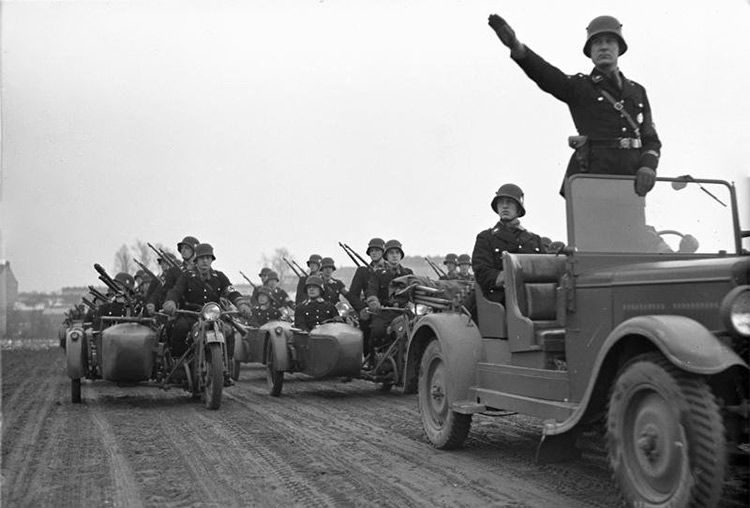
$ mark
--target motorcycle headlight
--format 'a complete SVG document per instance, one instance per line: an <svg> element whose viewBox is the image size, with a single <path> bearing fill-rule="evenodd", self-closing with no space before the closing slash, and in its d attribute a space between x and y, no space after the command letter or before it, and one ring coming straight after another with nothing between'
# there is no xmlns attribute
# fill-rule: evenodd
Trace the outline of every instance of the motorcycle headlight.
<svg viewBox="0 0 750 508"><path fill-rule="evenodd" d="M720 309L723 323L731 333L744 337L750 337L750 286L740 286L730 291L723 300Z"/></svg>
<svg viewBox="0 0 750 508"><path fill-rule="evenodd" d="M219 305L212 302L205 304L201 312L202 316L205 320L212 321L218 320L221 314L221 309Z"/></svg>
<svg viewBox="0 0 750 508"><path fill-rule="evenodd" d="M81 334L80 331L76 330L70 332L69 336L72 341L76 341L80 339L81 338Z"/></svg>

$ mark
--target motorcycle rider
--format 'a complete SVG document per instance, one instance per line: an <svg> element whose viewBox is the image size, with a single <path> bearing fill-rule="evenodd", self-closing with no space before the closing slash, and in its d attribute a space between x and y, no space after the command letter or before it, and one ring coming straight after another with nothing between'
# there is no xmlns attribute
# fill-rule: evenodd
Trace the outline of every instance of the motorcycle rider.
<svg viewBox="0 0 750 508"><path fill-rule="evenodd" d="M385 240L374 236L369 242L367 248L366 253L371 259L370 265L364 266L359 266L356 270L353 276L347 298L355 311L360 314L359 326L363 334L363 352L367 358L370 354L370 334L371 316L365 302L367 285L371 276L377 269L385 266L384 254L385 248Z"/></svg>
<svg viewBox="0 0 750 508"><path fill-rule="evenodd" d="M523 204L524 194L520 187L511 183L501 185L491 203L491 208L498 214L499 220L495 226L481 232L477 236L472 256L474 273L486 299L505 304L503 262L503 252L520 253L545 253L546 250L539 236L524 229L518 219L526 214Z"/></svg>
<svg viewBox="0 0 750 508"><path fill-rule="evenodd" d="M311 254L307 262L308 270L309 268L308 275L300 277L297 285L295 299L295 304L299 304L307 298L306 287L306 280L308 276L316 275L320 275L322 257L317 254Z"/></svg>
<svg viewBox="0 0 750 508"><path fill-rule="evenodd" d="M167 298L167 294L175 285L182 273L190 271L195 266L195 249L200 243L198 239L192 236L185 236L182 241L177 243L177 249L183 259L180 267L169 267L164 273L164 280L161 288L153 293L147 303L146 308L149 313L154 313L156 308L162 305Z"/></svg>
<svg viewBox="0 0 750 508"><path fill-rule="evenodd" d="M338 313L334 305L322 297L324 289L323 281L321 277L317 275L310 275L305 282L305 291L308 298L296 306L294 323L295 327L308 331L327 320L338 318Z"/></svg>
<svg viewBox="0 0 750 508"><path fill-rule="evenodd" d="M208 302L219 302L221 297L225 297L235 304L242 315L250 318L252 314L252 309L244 296L235 290L225 273L212 269L212 264L215 259L213 248L210 244L203 243L195 246L195 267L180 276L174 286L168 292L163 307L164 312L174 314L177 309L177 302L181 302L183 307L192 310L199 310ZM198 317L181 314L176 319L168 340L172 357L180 357L187 350L191 341L190 333L193 326L197 321ZM229 333L227 337L227 351L231 357L233 350L233 334ZM231 384L227 372L225 372L225 384Z"/></svg>
<svg viewBox="0 0 750 508"><path fill-rule="evenodd" d="M439 280L454 280L458 279L458 274L456 270L458 262L457 255L454 253L448 253L443 262L447 270L446 274L439 277Z"/></svg>
<svg viewBox="0 0 750 508"><path fill-rule="evenodd" d="M373 315L371 325L371 342L373 346L387 337L387 326L401 313L391 310L382 310L383 306L393 303L389 296L389 284L396 277L413 274L412 270L401 265L404 254L401 243L396 239L387 241L384 246L386 263L384 267L375 270L368 281L367 296L367 303L369 310Z"/></svg>

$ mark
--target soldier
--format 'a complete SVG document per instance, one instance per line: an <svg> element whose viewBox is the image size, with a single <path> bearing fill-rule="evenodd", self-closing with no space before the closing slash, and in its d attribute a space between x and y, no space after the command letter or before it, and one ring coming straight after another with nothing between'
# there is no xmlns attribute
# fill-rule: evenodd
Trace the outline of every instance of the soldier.
<svg viewBox="0 0 750 508"><path fill-rule="evenodd" d="M322 296L334 305L336 305L340 300L340 295L346 296L348 293L344 283L340 280L334 278L333 273L336 269L333 258L327 257L321 259L321 276L323 280L324 291Z"/></svg>
<svg viewBox="0 0 750 508"><path fill-rule="evenodd" d="M266 286L267 280L267 276L269 272L273 271L271 268L265 267L261 269L258 275L261 280L261 286L255 286L252 293L251 298L251 305L257 305L258 301L258 294L261 287Z"/></svg>
<svg viewBox="0 0 750 508"><path fill-rule="evenodd" d="M274 308L279 309L286 306L291 307L292 305L288 295L284 289L278 286L279 282L279 277L276 271L270 270L266 273L266 288L268 289L271 300L271 304Z"/></svg>
<svg viewBox="0 0 750 508"><path fill-rule="evenodd" d="M317 254L311 254L307 262L308 270L309 268L308 276L316 275L320 275L322 257ZM306 280L307 276L303 276L299 278L298 284L296 289L295 304L299 304L307 298L306 293Z"/></svg>
<svg viewBox="0 0 750 508"><path fill-rule="evenodd" d="M447 270L446 274L439 277L439 280L454 280L458 279L458 274L456 270L458 262L458 256L453 253L448 253L443 262Z"/></svg>
<svg viewBox="0 0 750 508"><path fill-rule="evenodd" d="M513 29L500 17L494 14L489 16L489 24L505 46L511 49L511 57L540 88L568 105L579 136L569 137L569 144L576 150L568 164L566 177L583 172L602 174L635 175L635 193L642 197L654 186L661 145L652 118L651 109L644 86L626 78L618 68L618 59L627 49L619 21L612 16L600 16L592 20L587 29L587 38L582 52L592 60L595 67L589 75L579 74L570 77L544 60L517 39Z"/></svg>
<svg viewBox="0 0 750 508"><path fill-rule="evenodd" d="M282 319L280 310L271 304L271 289L260 285L257 292L258 298L258 302L252 309L252 316L249 323L253 326L259 327L270 321Z"/></svg>
<svg viewBox="0 0 750 508"><path fill-rule="evenodd" d="M457 261L459 269L457 276L458 280L474 281L474 275L470 271L472 263L471 257L467 254L462 254L458 256Z"/></svg>
<svg viewBox="0 0 750 508"><path fill-rule="evenodd" d="M294 323L297 328L308 331L325 321L337 318L338 313L334 305L322 297L324 288L322 278L317 275L312 275L307 278L304 289L308 298L296 306Z"/></svg>
<svg viewBox="0 0 750 508"><path fill-rule="evenodd" d="M396 240L390 240L385 243L385 266L374 271L369 280L367 291L367 305L373 316L371 324L371 341L373 346L387 337L387 328L391 321L400 314L396 311L380 309L392 302L389 296L389 284L396 277L413 274L412 270L401 265L404 254L401 243Z"/></svg>
<svg viewBox="0 0 750 508"><path fill-rule="evenodd" d="M385 248L385 242L380 238L375 237L370 240L367 248L366 253L371 259L369 266L359 266L356 270L353 276L347 298L355 311L360 313L359 326L363 333L363 350L366 357L370 352L370 319L371 315L368 311L365 301L368 282L373 273L378 269L385 267L385 261L383 257Z"/></svg>
<svg viewBox="0 0 750 508"><path fill-rule="evenodd" d="M128 316L133 315L135 310L132 302L128 298L125 291L134 289L135 282L133 276L125 272L121 272L115 275L114 280L124 289L118 292L107 293L112 295L110 299L102 303L91 316L94 329L97 330L102 328L101 317L108 316Z"/></svg>
<svg viewBox="0 0 750 508"><path fill-rule="evenodd" d="M502 261L504 252L519 253L546 253L545 249L539 236L525 230L520 224L519 218L525 215L523 191L516 184L504 184L498 190L491 203L491 208L499 215L499 221L494 227L480 232L477 236L472 256L474 273L485 297L490 300L500 303L505 303L503 266Z"/></svg>
<svg viewBox="0 0 750 508"><path fill-rule="evenodd" d="M175 285L168 292L163 308L166 313L172 314L176 311L178 302L184 302L184 307L199 310L208 302L219 302L220 297L226 297L236 305L241 314L251 318L252 312L251 307L242 295L234 289L225 274L212 268L212 264L215 258L212 246L208 244L198 244L195 248L195 268L180 275ZM178 358L187 350L190 337L189 333L197 320L195 316L179 315L175 321L169 341L171 354ZM231 352L233 348L228 339L227 344L227 350Z"/></svg>
<svg viewBox="0 0 750 508"><path fill-rule="evenodd" d="M165 300L169 291L173 288L182 273L192 270L195 264L195 250L199 242L197 238L190 236L186 236L182 241L177 243L177 249L183 259L180 267L169 267L164 273L164 280L160 289L152 294L149 299L146 306L148 312L153 313L157 307L161 306Z"/></svg>

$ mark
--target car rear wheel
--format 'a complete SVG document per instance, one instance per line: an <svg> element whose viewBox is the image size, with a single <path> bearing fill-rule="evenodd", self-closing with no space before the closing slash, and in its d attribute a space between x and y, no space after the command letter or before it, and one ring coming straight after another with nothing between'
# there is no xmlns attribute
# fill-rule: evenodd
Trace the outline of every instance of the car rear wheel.
<svg viewBox="0 0 750 508"><path fill-rule="evenodd" d="M470 428L472 416L455 412L450 409L450 403L447 396L447 388L449 380L449 373L446 367L440 343L436 339L427 346L422 357L418 385L418 397L420 413L424 430L429 440L438 449L451 449L460 447L466 439Z"/></svg>
<svg viewBox="0 0 750 508"><path fill-rule="evenodd" d="M284 371L277 371L275 367L275 348L272 340L268 340L265 348L266 352L265 356L266 362L266 375L270 396L280 396L283 388L284 375Z"/></svg>
<svg viewBox="0 0 750 508"><path fill-rule="evenodd" d="M714 395L703 377L690 374L678 369L657 352L636 357L624 366L618 375L610 396L607 425L607 440L609 461L615 477L628 504L632 506L655 507L671 506L716 507L720 500L727 460L723 422Z"/></svg>

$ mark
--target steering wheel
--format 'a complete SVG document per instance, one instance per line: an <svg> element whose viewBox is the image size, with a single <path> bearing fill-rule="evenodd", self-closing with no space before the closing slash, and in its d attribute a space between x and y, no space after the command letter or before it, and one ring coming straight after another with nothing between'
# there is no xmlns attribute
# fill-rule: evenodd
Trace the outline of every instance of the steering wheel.
<svg viewBox="0 0 750 508"><path fill-rule="evenodd" d="M698 240L693 236L689 234L684 234L678 231L674 230L663 230L655 232L660 236L671 235L675 235L681 238L677 252L684 253L692 253L696 252L699 246Z"/></svg>

